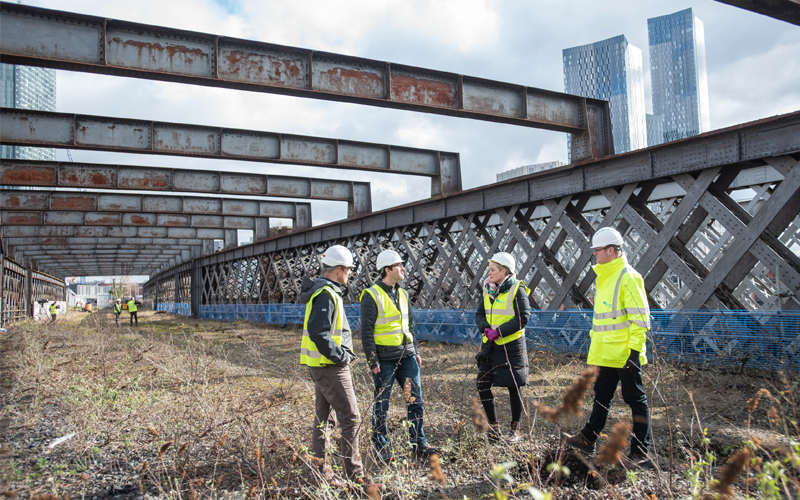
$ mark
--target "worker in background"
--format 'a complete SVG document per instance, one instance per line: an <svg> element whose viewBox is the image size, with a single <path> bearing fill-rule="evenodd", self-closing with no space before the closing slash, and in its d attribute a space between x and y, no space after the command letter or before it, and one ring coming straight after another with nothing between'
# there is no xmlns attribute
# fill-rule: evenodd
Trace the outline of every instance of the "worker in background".
<svg viewBox="0 0 800 500"><path fill-rule="evenodd" d="M354 265L353 255L345 246L335 245L326 250L320 259L322 276L312 280L305 276L301 285L300 302L306 304L300 356L300 364L308 367L309 374L315 386L315 411L312 434L312 453L318 459L323 478L334 486L337 482L329 469L324 466L330 437L337 420L341 427L341 437L339 450L344 460L344 470L347 478L356 482L372 498L380 495L384 488L382 484L373 483L365 477L359 448L358 435L360 415L349 366L356 357L353 351L351 329L344 310L343 292Z"/></svg>
<svg viewBox="0 0 800 500"><path fill-rule="evenodd" d="M509 444L516 444L520 439L520 421L523 410L523 404L520 389L528 383L528 360L524 330L530 315L528 296L530 292L523 282L517 279L515 273L515 261L511 253L497 252L488 262L488 276L484 282L483 301L479 303L475 321L479 331L483 332L481 349L476 358L478 365L477 388L489 423L488 440L494 444L503 440L497 417L494 398L491 387L507 387L509 392L511 413L510 435L504 440Z"/></svg>
<svg viewBox="0 0 800 500"><path fill-rule="evenodd" d="M121 299L117 298L113 306L113 312L115 316L115 325L119 326L119 318L122 311L122 306ZM137 324L138 322L138 317L137 319Z"/></svg>
<svg viewBox="0 0 800 500"><path fill-rule="evenodd" d="M135 326L138 327L138 319L137 312L138 308L133 296L127 303L128 310L130 314L130 326L134 326L134 320L135 322Z"/></svg>
<svg viewBox="0 0 800 500"><path fill-rule="evenodd" d="M425 437L423 421L424 410L421 390L420 369L422 365L418 344L413 334L413 323L407 291L399 286L399 282L407 278L401 255L393 250L384 250L377 257L376 266L380 276L373 286L361 292L361 332L362 344L374 381L375 388L372 443L378 458L387 464L394 458L388 438L387 416L392 388L396 379L402 391L409 384L410 392L403 391L407 404L407 416L409 423L409 442L416 455L429 456L440 451L430 445Z"/></svg>
<svg viewBox="0 0 800 500"><path fill-rule="evenodd" d="M55 323L57 316L59 307L55 301L54 301L50 304L49 308L49 312L51 317L51 323Z"/></svg>
<svg viewBox="0 0 800 500"><path fill-rule="evenodd" d="M596 439L604 428L617 386L621 383L623 400L631 407L633 424L632 429L633 435L629 456L621 458L621 465L630 471L653 464L647 457L649 442L649 408L642 381L641 367L647 363L645 352L646 335L650 327L650 316L647 296L642 276L628 264L626 257L622 251L623 241L622 235L615 229L608 227L596 230L591 243L597 263L593 268L597 275L593 322L590 333L591 341L587 362L600 368L594 385L595 397L592 412L583 430L575 436L564 434L566 443L586 453L594 453Z"/></svg>

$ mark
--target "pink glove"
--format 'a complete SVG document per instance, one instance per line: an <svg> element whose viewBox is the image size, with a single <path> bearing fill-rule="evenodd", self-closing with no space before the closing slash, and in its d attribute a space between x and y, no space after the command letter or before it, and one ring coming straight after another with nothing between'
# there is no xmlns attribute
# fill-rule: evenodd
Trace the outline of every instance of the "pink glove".
<svg viewBox="0 0 800 500"><path fill-rule="evenodd" d="M488 328L484 330L484 333L489 341L492 342L496 341L500 336L500 334L498 330Z"/></svg>

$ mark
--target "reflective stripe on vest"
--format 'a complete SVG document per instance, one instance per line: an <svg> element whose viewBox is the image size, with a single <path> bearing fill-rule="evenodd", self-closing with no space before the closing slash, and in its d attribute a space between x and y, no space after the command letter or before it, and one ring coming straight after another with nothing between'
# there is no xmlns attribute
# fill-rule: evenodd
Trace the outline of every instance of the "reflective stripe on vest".
<svg viewBox="0 0 800 500"><path fill-rule="evenodd" d="M300 364L313 367L336 364L318 351L316 344L310 338L307 328L314 298L324 291L331 295L334 302L335 314L330 330L331 338L335 341L337 345L341 345L341 341L343 320L343 310L344 306L342 298L329 286L323 286L312 295L306 305L303 334L301 341Z"/></svg>
<svg viewBox="0 0 800 500"><path fill-rule="evenodd" d="M364 293L369 293L377 305L378 313L374 329L374 339L376 345L393 346L398 346L404 343L413 343L413 336L410 330L408 295L406 290L398 287L398 296L399 310L389 294L384 291L382 287L376 284L367 289L363 290L360 299L363 300Z"/></svg>
<svg viewBox="0 0 800 500"><path fill-rule="evenodd" d="M499 294L492 303L489 294L485 289L484 292L484 304L485 314L492 328L496 329L501 325L518 316L514 308L514 300L520 285L529 293L529 291L522 281L518 281L505 293ZM524 335L524 329L499 338L495 342L496 345L501 345L518 339ZM488 342L487 336L483 335L483 343Z"/></svg>
<svg viewBox="0 0 800 500"><path fill-rule="evenodd" d="M595 311L593 318L592 330L596 332L601 332L621 330L629 327L634 323L646 329L650 329L649 320L649 308L645 307L630 307L618 309L619 292L623 278L628 272L629 268L626 265L622 270L616 282L613 298L611 311L597 312L597 304L595 304ZM616 320L624 316L640 316L623 320ZM611 322L603 320L613 320Z"/></svg>
<svg viewBox="0 0 800 500"><path fill-rule="evenodd" d="M132 300L127 303L129 312L137 312L138 309L135 303L136 302Z"/></svg>

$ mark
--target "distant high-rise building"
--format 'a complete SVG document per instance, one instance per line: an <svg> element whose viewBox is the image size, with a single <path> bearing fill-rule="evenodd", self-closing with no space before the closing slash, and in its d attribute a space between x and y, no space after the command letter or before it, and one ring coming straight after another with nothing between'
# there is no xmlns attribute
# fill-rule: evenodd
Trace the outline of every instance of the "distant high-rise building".
<svg viewBox="0 0 800 500"><path fill-rule="evenodd" d="M710 130L710 118L703 23L694 14L691 8L668 15L648 19L649 50L653 108L653 114L663 117L663 132L661 141L653 143L647 142L650 146L663 142L668 142L699 134Z"/></svg>
<svg viewBox="0 0 800 500"><path fill-rule="evenodd" d="M563 50L565 92L586 97L608 100L610 104L611 118L615 152L620 153L642 148L647 146L645 115L645 100L643 66L641 49L629 44L624 34L619 36L590 44ZM568 149L570 145L571 136L568 136Z"/></svg>
<svg viewBox="0 0 800 500"><path fill-rule="evenodd" d="M654 146L663 143L663 137L664 133L663 125L664 117L660 115L646 114L647 142L647 146Z"/></svg>
<svg viewBox="0 0 800 500"><path fill-rule="evenodd" d="M56 111L56 73L55 69L39 68L6 64L0 64L0 105L4 107L50 111ZM55 149L12 146L0 146L0 158L43 160L55 161Z"/></svg>
<svg viewBox="0 0 800 500"><path fill-rule="evenodd" d="M558 161L552 161L554 162L549 162L530 165L520 167L502 172L497 174L497 182L505 181L509 179L547 170L565 165L565 163Z"/></svg>

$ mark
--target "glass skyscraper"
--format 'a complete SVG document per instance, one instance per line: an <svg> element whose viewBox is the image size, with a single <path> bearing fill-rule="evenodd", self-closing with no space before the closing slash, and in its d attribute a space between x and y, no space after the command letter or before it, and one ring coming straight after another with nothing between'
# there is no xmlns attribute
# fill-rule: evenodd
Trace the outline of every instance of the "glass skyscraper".
<svg viewBox="0 0 800 500"><path fill-rule="evenodd" d="M497 182L499 182L513 178L531 174L559 167L566 165L560 161L549 162L523 166L496 174Z"/></svg>
<svg viewBox="0 0 800 500"><path fill-rule="evenodd" d="M50 69L4 64L0 64L0 106L5 107L51 111L56 111L56 70ZM11 146L0 146L0 158L43 160L55 161L55 149Z"/></svg>
<svg viewBox="0 0 800 500"><path fill-rule="evenodd" d="M610 106L615 153L622 153L646 147L647 143L644 80L642 56L642 50L629 44L624 34L609 39L563 50L564 80L565 92L586 97L609 100ZM571 137L568 135L568 150Z"/></svg>
<svg viewBox="0 0 800 500"><path fill-rule="evenodd" d="M648 19L649 53L654 115L663 117L663 131L661 140L650 145L677 140L699 134L710 130L710 120L703 23L694 14L691 8L668 15Z"/></svg>

